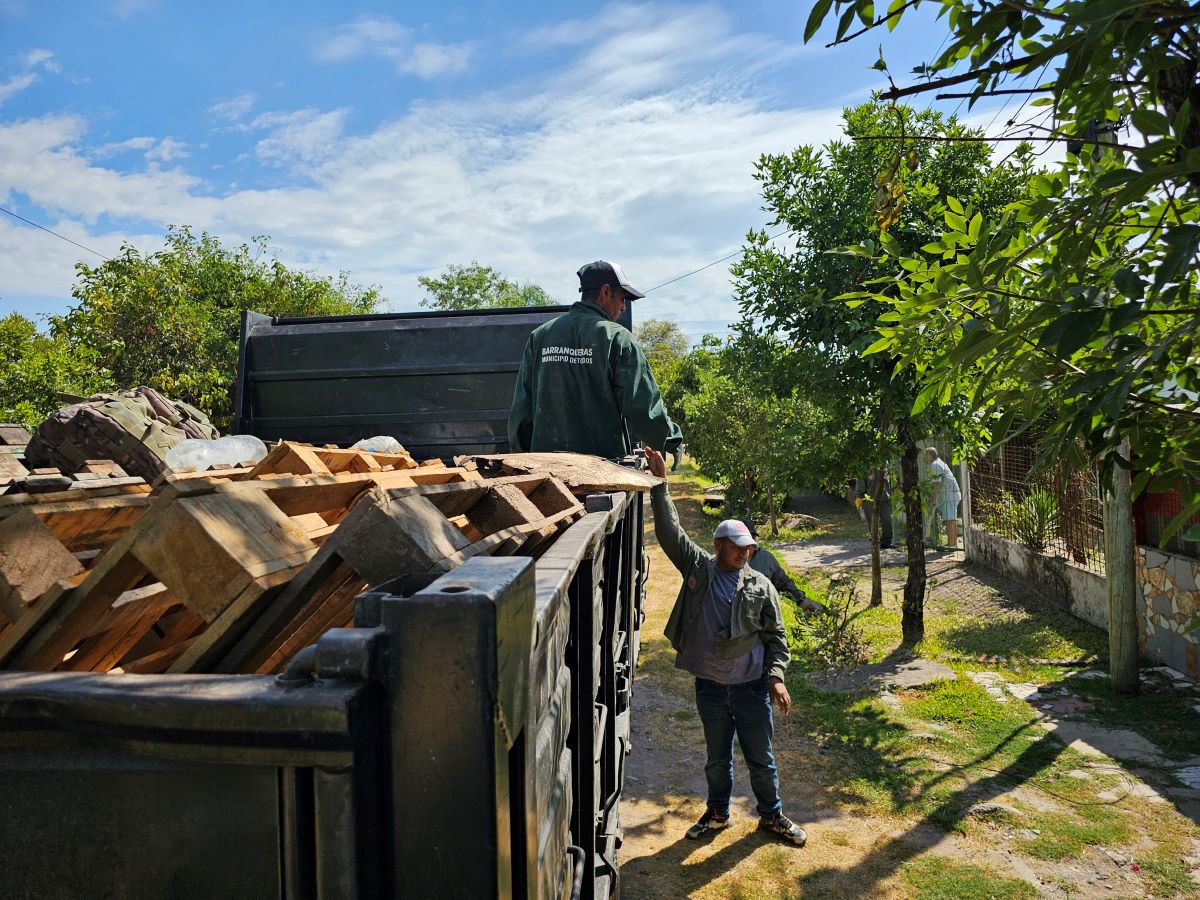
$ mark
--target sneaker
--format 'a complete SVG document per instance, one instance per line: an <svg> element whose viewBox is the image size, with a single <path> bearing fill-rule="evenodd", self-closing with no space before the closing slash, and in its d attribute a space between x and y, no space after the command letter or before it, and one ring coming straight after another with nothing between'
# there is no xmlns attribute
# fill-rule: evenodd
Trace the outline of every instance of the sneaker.
<svg viewBox="0 0 1200 900"><path fill-rule="evenodd" d="M709 808L704 813L698 821L686 831L686 837L693 840L697 840L704 836L726 828L731 824L731 817L728 813L723 816L719 815Z"/></svg>
<svg viewBox="0 0 1200 900"><path fill-rule="evenodd" d="M779 812L768 818L760 818L759 829L771 832L780 836L798 846L805 846L807 836L804 829L786 817L783 813Z"/></svg>

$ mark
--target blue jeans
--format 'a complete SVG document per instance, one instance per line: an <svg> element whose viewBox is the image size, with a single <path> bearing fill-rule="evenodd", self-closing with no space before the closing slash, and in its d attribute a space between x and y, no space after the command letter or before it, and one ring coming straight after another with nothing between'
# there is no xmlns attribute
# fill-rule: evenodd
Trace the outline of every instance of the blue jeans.
<svg viewBox="0 0 1200 900"><path fill-rule="evenodd" d="M725 685L697 676L695 684L697 709L704 729L707 754L705 770L708 787L708 808L720 814L728 814L733 782L733 740L736 733L748 769L759 815L765 817L781 811L778 776L772 750L773 720L768 688L768 678L765 673L758 680L738 685Z"/></svg>

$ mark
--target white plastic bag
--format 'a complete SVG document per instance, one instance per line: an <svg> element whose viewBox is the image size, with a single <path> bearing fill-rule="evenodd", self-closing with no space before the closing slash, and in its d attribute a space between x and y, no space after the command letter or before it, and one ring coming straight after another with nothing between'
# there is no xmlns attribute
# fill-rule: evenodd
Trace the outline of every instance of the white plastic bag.
<svg viewBox="0 0 1200 900"><path fill-rule="evenodd" d="M400 454L408 453L405 449L394 437L381 435L368 438L357 441L350 449L381 453Z"/></svg>
<svg viewBox="0 0 1200 900"><path fill-rule="evenodd" d="M171 448L166 455L166 463L173 470L185 468L201 472L220 464L235 465L246 462L257 462L266 456L267 448L261 440L251 435L229 435L213 440L187 439Z"/></svg>

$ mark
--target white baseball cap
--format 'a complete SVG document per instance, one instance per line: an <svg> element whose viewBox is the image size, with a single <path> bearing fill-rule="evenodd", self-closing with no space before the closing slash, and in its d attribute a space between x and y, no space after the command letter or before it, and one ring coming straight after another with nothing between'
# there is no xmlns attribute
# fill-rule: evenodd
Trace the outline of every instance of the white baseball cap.
<svg viewBox="0 0 1200 900"><path fill-rule="evenodd" d="M727 519L719 523L714 532L713 539L727 538L739 547L747 547L757 543L750 531L742 521L735 519Z"/></svg>

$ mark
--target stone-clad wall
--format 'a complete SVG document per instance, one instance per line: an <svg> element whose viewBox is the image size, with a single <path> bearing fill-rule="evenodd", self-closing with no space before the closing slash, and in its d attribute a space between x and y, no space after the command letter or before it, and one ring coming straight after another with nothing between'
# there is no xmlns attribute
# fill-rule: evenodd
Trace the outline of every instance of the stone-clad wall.
<svg viewBox="0 0 1200 900"><path fill-rule="evenodd" d="M1194 678L1199 674L1197 652L1200 641L1200 629L1190 634L1182 633L1200 613L1200 560L1163 552L1154 548L1139 546L1137 562L1138 612L1142 653L1161 664L1166 664Z"/></svg>

